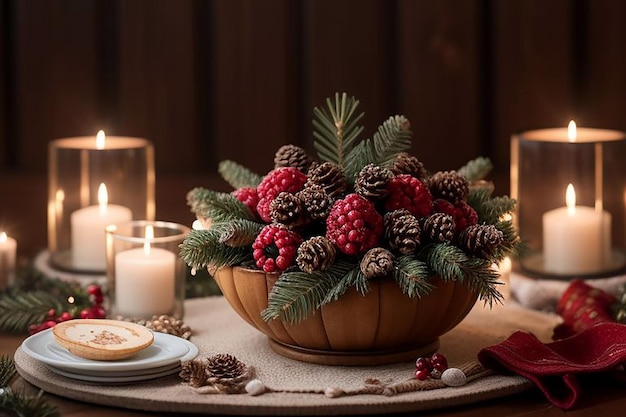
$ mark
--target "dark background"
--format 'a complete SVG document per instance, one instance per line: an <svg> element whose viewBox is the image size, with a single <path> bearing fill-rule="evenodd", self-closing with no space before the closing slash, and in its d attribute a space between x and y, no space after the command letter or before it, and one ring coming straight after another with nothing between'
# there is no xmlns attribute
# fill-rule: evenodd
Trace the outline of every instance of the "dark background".
<svg viewBox="0 0 626 417"><path fill-rule="evenodd" d="M498 193L508 193L509 145L511 133L537 128L565 126L572 117L581 126L626 130L626 2L618 0L305 0L131 0L0 0L0 227L19 240L19 254L29 256L46 247L47 142L60 137L95 134L99 128L111 135L141 136L155 144L157 175L157 218L190 224L193 219L185 203L185 193L193 186L228 188L215 175L218 160L234 159L262 174L272 168L272 155L280 145L293 142L312 150L312 109L339 90L360 98L367 138L386 117L398 113L409 117L414 133L414 152L431 170L456 169L468 160L481 155L492 158Z"/></svg>

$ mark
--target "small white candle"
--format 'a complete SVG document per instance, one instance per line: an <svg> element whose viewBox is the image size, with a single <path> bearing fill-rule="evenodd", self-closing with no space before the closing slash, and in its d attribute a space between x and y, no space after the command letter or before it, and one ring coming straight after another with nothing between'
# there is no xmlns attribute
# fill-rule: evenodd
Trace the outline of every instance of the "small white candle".
<svg viewBox="0 0 626 417"><path fill-rule="evenodd" d="M8 236L3 230L0 234L0 290L4 290L5 288L13 283L15 271L16 255L17 243L15 239Z"/></svg>
<svg viewBox="0 0 626 417"><path fill-rule="evenodd" d="M153 315L166 314L170 313L174 307L175 299L175 271L176 255L172 252L164 249L151 247L150 240L153 236L153 230L151 226L146 226L146 242L143 248L136 248L118 253L115 257L115 301L117 313L129 317L149 317Z"/></svg>
<svg viewBox="0 0 626 417"><path fill-rule="evenodd" d="M566 206L546 212L542 217L543 227L544 267L547 272L562 275L579 275L592 274L601 272L608 266L610 258L611 226L611 215L605 211L600 211L592 207L576 206L575 188L569 183L566 194Z"/></svg>
<svg viewBox="0 0 626 417"><path fill-rule="evenodd" d="M105 184L100 184L98 192L98 200L99 204L79 209L72 213L70 220L71 226L72 260L74 267L82 269L101 271L106 270L105 233L106 226L113 224L125 222L132 220L132 213L129 208L119 205L108 204L108 196Z"/></svg>

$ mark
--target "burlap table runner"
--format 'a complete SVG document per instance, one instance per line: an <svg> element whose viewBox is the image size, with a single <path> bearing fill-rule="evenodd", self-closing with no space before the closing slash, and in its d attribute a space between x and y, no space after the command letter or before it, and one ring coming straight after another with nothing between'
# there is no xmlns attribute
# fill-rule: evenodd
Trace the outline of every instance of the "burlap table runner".
<svg viewBox="0 0 626 417"><path fill-rule="evenodd" d="M200 395L183 383L177 375L134 384L106 386L77 381L54 374L41 363L18 349L15 356L18 371L24 379L48 392L73 399L104 405L149 411L247 415L322 415L390 413L442 408L504 396L532 387L528 381L520 377L491 376L479 379L460 387L399 394L391 397L380 395L360 395L330 398L320 394L268 393L257 397L244 394ZM237 316L222 297L187 300L185 320L195 332L191 339L199 348L201 357L222 353L229 353L256 369L258 378L267 386L276 389L324 389L330 387L353 389L362 387L367 379L374 378L384 383L398 382L412 378L415 364L409 363L372 367L333 367L303 363L279 356L270 349L266 338ZM516 330L530 331L546 342L550 339L552 329L559 319L555 316L526 309L507 299L505 306L497 306L490 310L479 302L461 324L441 338L440 352L446 355L451 366L459 365L475 358L478 351L483 347L501 342Z"/></svg>

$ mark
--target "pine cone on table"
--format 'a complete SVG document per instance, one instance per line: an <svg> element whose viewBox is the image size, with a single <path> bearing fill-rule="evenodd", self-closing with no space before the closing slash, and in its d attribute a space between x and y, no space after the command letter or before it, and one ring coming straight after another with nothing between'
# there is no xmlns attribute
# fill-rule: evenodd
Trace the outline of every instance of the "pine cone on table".
<svg viewBox="0 0 626 417"><path fill-rule="evenodd" d="M386 213L384 217L385 232L385 238L390 248L402 254L408 254L414 252L420 244L421 227L418 219L405 209L400 209Z"/></svg>
<svg viewBox="0 0 626 417"><path fill-rule="evenodd" d="M217 354L206 359L206 372L209 378L213 378L220 382L237 380L247 374L247 366L242 362L238 360L235 356L228 354Z"/></svg>
<svg viewBox="0 0 626 417"><path fill-rule="evenodd" d="M181 370L178 375L186 382L193 387L199 387L207 385L209 376L207 374L206 369L206 365L204 361L197 359L192 360L181 363Z"/></svg>

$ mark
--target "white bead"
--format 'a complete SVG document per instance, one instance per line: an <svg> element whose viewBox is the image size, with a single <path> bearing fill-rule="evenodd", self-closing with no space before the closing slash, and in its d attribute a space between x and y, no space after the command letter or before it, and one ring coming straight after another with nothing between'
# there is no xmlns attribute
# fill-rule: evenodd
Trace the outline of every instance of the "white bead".
<svg viewBox="0 0 626 417"><path fill-rule="evenodd" d="M467 380L466 376L463 371L457 368L448 368L442 373L441 377L441 381L448 386L452 387L456 387L461 386L465 384Z"/></svg>
<svg viewBox="0 0 626 417"><path fill-rule="evenodd" d="M246 384L245 389L248 394L253 396L257 396L262 394L265 392L266 388L264 384L258 379L253 379Z"/></svg>
<svg viewBox="0 0 626 417"><path fill-rule="evenodd" d="M324 393L326 397L331 398L336 398L342 396L344 393L344 391L338 388L334 387L329 387L325 389Z"/></svg>

